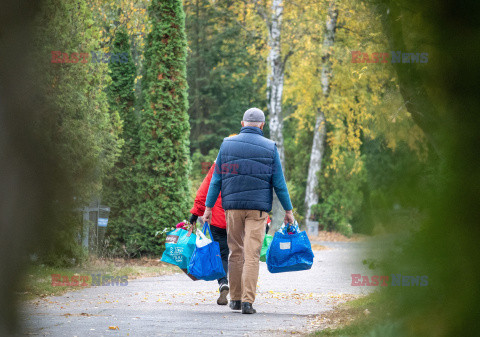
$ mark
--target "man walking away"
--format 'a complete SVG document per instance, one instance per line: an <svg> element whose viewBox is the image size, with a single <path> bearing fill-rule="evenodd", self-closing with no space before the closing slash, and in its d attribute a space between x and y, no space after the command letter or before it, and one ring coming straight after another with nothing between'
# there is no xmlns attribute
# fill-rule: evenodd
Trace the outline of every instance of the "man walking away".
<svg viewBox="0 0 480 337"><path fill-rule="evenodd" d="M291 202L283 173L279 155L275 143L263 136L263 129L265 122L265 115L260 109L252 108L245 112L241 123L242 127L239 135L233 137L225 138L221 146L216 162L216 169L212 177L207 196L204 217L205 221L210 221L213 207L220 191L222 195L222 206L226 212L227 228L227 240L230 251L229 262L230 298L230 307L234 310L242 310L242 314L252 314L256 312L252 305L255 299L259 268L259 260L262 243L264 238L267 214L272 208L273 188L286 212L284 221L290 223L294 221Z"/></svg>

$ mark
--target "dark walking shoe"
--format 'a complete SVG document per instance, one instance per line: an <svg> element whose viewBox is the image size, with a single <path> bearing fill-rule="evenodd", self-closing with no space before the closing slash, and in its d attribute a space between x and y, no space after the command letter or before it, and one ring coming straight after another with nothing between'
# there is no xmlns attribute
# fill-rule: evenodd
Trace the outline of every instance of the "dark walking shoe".
<svg viewBox="0 0 480 337"><path fill-rule="evenodd" d="M227 296L229 292L229 288L227 284L221 284L219 288L220 295L218 299L217 300L217 304L220 305L227 305L228 303L228 301Z"/></svg>
<svg viewBox="0 0 480 337"><path fill-rule="evenodd" d="M256 310L253 308L251 303L246 302L242 302L241 304L242 310L242 314L252 314L256 313Z"/></svg>
<svg viewBox="0 0 480 337"><path fill-rule="evenodd" d="M236 301L235 300L231 300L230 303L230 308L233 310L241 310L242 308L241 304L242 304L240 300Z"/></svg>

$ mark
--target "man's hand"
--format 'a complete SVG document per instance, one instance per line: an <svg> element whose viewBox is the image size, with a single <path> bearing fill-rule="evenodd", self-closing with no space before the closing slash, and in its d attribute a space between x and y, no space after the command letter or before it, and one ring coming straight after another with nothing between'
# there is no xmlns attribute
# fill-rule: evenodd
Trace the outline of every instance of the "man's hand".
<svg viewBox="0 0 480 337"><path fill-rule="evenodd" d="M208 207L206 207L204 213L203 217L204 221L209 223L210 225L211 221L212 213L212 208Z"/></svg>
<svg viewBox="0 0 480 337"><path fill-rule="evenodd" d="M284 222L285 224L290 223L288 224L293 224L294 221L293 212L292 210L288 210L290 211L286 211L285 218L284 217Z"/></svg>

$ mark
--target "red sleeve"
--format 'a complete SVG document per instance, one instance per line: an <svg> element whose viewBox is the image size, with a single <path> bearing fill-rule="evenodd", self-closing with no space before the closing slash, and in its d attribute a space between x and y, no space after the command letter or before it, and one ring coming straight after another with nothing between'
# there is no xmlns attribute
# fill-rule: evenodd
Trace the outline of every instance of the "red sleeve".
<svg viewBox="0 0 480 337"><path fill-rule="evenodd" d="M191 214L199 216L203 216L205 209L205 203L210 183L210 182L212 178L215 166L215 162L211 167L203 181L197 192L196 197L194 203L194 205L190 211Z"/></svg>

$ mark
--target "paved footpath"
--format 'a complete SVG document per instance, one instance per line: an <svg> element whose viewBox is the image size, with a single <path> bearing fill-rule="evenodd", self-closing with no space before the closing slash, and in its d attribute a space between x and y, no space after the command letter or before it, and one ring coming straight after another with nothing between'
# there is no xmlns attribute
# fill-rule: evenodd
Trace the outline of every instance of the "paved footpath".
<svg viewBox="0 0 480 337"><path fill-rule="evenodd" d="M274 274L269 274L265 263L261 263L255 308L258 314L246 315L215 303L218 293L216 282L192 281L183 273L159 277L152 277L128 281L128 286L92 287L37 301L27 302L21 313L22 324L25 328L23 335L32 336L143 336L279 336L308 331L310 325L309 321L313 316L332 309L334 305L368 292L368 287L351 287L351 273L370 274L362 264L366 244L362 242L316 242L329 248L315 252L314 266L308 271ZM109 330L111 326L118 327L118 330Z"/></svg>

